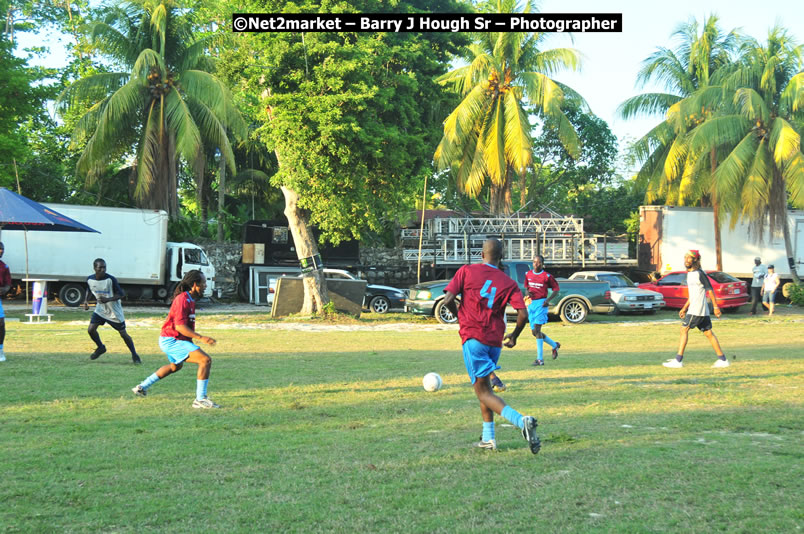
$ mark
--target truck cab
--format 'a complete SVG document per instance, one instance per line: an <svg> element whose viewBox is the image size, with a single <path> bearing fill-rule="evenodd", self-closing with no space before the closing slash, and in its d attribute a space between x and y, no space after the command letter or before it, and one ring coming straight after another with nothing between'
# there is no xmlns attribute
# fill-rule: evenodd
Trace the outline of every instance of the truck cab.
<svg viewBox="0 0 804 534"><path fill-rule="evenodd" d="M166 268L168 276L166 286L168 290L165 296L171 299L174 289L188 271L197 269L204 273L207 280L207 287L203 296L208 297L213 295L215 287L214 277L216 272L205 252L200 246L185 242L167 242Z"/></svg>

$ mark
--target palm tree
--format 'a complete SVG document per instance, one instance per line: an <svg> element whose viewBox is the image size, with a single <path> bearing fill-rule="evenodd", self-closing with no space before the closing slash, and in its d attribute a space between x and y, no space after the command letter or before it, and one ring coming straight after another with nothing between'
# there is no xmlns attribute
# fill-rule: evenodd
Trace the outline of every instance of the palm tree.
<svg viewBox="0 0 804 534"><path fill-rule="evenodd" d="M792 277L796 283L800 282L794 263L787 209L789 203L795 207L804 207L804 156L801 145L801 137L804 132L804 67L804 45L798 45L784 28L777 26L770 30L766 43L762 44L754 39L746 39L741 46L741 55L735 71L724 79L721 88L702 92L679 108L679 113L683 115L691 110L719 105L719 111L691 132L690 147L693 154L716 150L724 154L722 161L714 173L714 182L718 190L723 192L721 200L724 210L732 215L732 225L741 219L746 219L756 239L761 240L766 230L770 234L783 235Z"/></svg>
<svg viewBox="0 0 804 534"><path fill-rule="evenodd" d="M573 90L553 80L549 76L564 68L578 69L580 61L579 53L575 49L560 48L541 51L539 47L547 34L522 32L502 33L485 32L473 34L474 43L466 48L464 55L469 64L454 70L439 78L440 83L450 85L463 96L463 100L444 122L444 135L434 155L439 170L450 169L461 192L477 198L488 179L491 193L490 210L494 213L510 213L512 209L511 188L514 175L523 178L532 162L532 128L528 115L529 111L550 119L556 126L560 139L571 155L578 156L580 149L577 133L561 109L566 95L584 102ZM536 10L530 0L520 9L517 0L487 1L480 10L501 13L528 13Z"/></svg>
<svg viewBox="0 0 804 534"><path fill-rule="evenodd" d="M178 214L177 180L178 164L180 157L193 169L200 158L204 158L204 143L220 150L231 172L235 171L235 160L227 134L227 129L237 137L245 136L245 124L234 107L228 88L212 74L213 61L205 52L213 44L210 38L195 38L192 20L171 0L133 0L110 7L104 20L94 24L92 37L103 53L124 71L97 73L77 80L61 93L57 102L60 110L87 109L76 124L73 134L73 144L86 143L76 169L91 182L97 178L108 163L122 156L134 156L137 175L135 197L143 207L165 209L172 217Z"/></svg>
<svg viewBox="0 0 804 534"><path fill-rule="evenodd" d="M684 205L692 202L711 203L713 208L716 258L718 269L722 269L720 238L720 212L717 192L711 179L717 165L716 152L710 152L709 169L697 168L689 158L689 130L701 123L713 111L708 108L698 109L683 116L676 113L684 100L693 96L696 92L708 87L728 72L732 65L731 55L738 41L735 30L725 34L718 28L718 18L713 15L703 20L700 33L698 22L694 19L680 25L672 35L682 40L675 49L659 48L643 62L637 82L643 86L652 80L662 84L668 92L645 93L626 100L618 109L620 115L625 119L640 115L661 114L665 119L634 145L635 156L643 163L636 180L646 191L645 200L652 203L662 198L666 204Z"/></svg>

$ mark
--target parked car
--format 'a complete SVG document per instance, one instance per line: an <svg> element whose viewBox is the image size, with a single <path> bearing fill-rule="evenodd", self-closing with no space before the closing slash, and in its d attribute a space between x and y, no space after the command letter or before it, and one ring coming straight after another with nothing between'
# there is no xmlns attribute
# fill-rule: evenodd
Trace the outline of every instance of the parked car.
<svg viewBox="0 0 804 534"><path fill-rule="evenodd" d="M404 309L406 300L406 291L401 289L382 285L368 284L364 295L363 308L375 313L383 314L388 312L391 309ZM325 274L327 279L344 279L361 280L348 271L337 269L324 269Z"/></svg>
<svg viewBox="0 0 804 534"><path fill-rule="evenodd" d="M746 282L739 280L727 273L719 271L705 271L713 288L719 307L725 311L736 311L750 300ZM659 292L664 296L665 307L681 309L688 299L687 278L687 271L674 271L667 274L654 282L639 284L640 288Z"/></svg>
<svg viewBox="0 0 804 534"><path fill-rule="evenodd" d="M663 294L656 291L642 288L622 273L607 271L581 271L571 275L569 280L594 280L608 282L611 290L611 298L615 307L614 312L642 312L653 313L665 305Z"/></svg>
<svg viewBox="0 0 804 534"><path fill-rule="evenodd" d="M551 300L551 306L548 311L549 314L558 316L566 323L580 324L585 321L590 311L597 313L608 313L614 308L607 283L592 281L572 281L558 278L560 289L557 296ZM439 322L446 324L456 323L457 319L443 304L444 290L450 280L438 280L415 285L410 290L410 294L405 306L405 310L416 314L431 315L436 317ZM505 262L503 266L503 271L517 281L524 295L524 275L533 265L529 262ZM512 315L516 313L509 305L505 313Z"/></svg>
<svg viewBox="0 0 804 534"><path fill-rule="evenodd" d="M405 305L406 295L405 290L381 285L367 284L362 307L376 313L383 314L394 308L403 309ZM336 279L340 279L361 280L347 270L324 268L325 278L329 280ZM277 278L271 278L269 281L269 286L267 298L267 303L272 306L276 287Z"/></svg>

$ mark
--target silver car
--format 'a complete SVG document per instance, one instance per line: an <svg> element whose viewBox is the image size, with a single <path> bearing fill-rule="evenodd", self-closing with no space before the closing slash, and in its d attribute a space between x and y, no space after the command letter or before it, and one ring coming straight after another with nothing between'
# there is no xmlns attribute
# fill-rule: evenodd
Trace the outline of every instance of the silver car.
<svg viewBox="0 0 804 534"><path fill-rule="evenodd" d="M615 306L615 312L642 312L653 313L665 305L664 298L661 293L637 287L638 285L622 273L606 271L584 271L574 273L569 280L589 280L606 281L610 284L611 298Z"/></svg>

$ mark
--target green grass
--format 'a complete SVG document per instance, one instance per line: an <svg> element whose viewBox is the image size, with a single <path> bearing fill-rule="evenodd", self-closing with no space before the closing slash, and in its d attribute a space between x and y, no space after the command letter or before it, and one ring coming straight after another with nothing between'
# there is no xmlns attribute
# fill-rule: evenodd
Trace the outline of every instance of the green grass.
<svg viewBox="0 0 804 534"><path fill-rule="evenodd" d="M472 449L481 429L478 404L465 376L456 328L438 326L432 319L393 327L408 315L357 323L376 328L341 332L348 324L309 323L307 330L286 330L261 316L199 315L199 331L217 337L209 395L224 406L222 410L194 411L195 365L156 384L145 398L135 398L129 389L166 361L156 345L160 316L132 318L131 332L145 365L133 366L118 335L106 326L100 330L109 352L93 363L87 358L93 347L82 326L73 322L38 325L7 323L6 362L0 365L0 532L346 532L509 532L529 530L547 532L793 532L804 527L800 500L804 490L803 438L804 314L792 309L775 319L725 316L714 329L734 364L728 369L711 369L714 357L703 335L692 332L684 369L664 369L659 363L675 353L679 322L661 322L674 316L628 317L624 322L594 321L576 327L549 323L545 332L563 344L560 358L541 368L530 367L536 343L526 332L515 349L503 351L501 376L511 389L501 396L517 410L537 416L544 449L533 457L517 430L498 417L498 453ZM440 373L446 386L436 394L423 391L420 378L430 370Z"/></svg>

